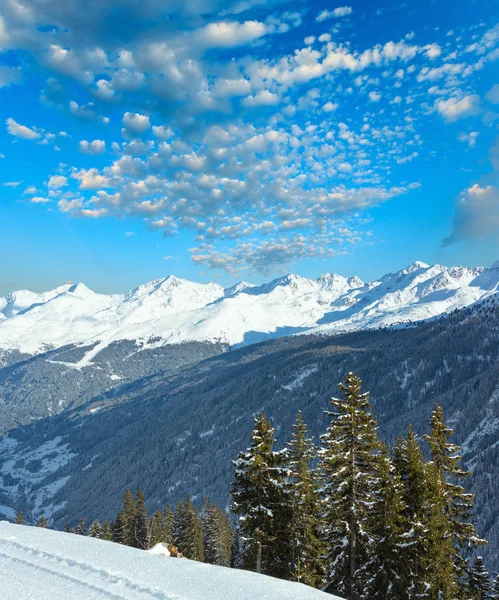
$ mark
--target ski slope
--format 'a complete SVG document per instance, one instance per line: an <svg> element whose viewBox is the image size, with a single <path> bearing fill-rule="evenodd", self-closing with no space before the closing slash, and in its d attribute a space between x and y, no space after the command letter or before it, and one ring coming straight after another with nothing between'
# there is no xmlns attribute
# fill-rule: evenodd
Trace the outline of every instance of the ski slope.
<svg viewBox="0 0 499 600"><path fill-rule="evenodd" d="M334 600L333 596L297 583L288 582L245 571L223 568L187 560L162 556L108 542L61 532L0 522L0 596L2 600L322 600Z"/></svg>

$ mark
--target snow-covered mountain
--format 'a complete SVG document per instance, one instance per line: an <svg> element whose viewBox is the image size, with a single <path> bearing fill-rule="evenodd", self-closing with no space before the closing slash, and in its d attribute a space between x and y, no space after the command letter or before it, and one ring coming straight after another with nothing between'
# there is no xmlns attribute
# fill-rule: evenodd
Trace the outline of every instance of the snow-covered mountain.
<svg viewBox="0 0 499 600"><path fill-rule="evenodd" d="M93 349L84 356L79 366L87 364L102 348L117 340L140 340L151 347L187 341L215 341L237 346L295 333L330 333L395 325L429 319L487 298L499 291L499 263L495 263L490 269L457 267L429 266L421 262L416 262L399 272L387 274L378 281L364 283L356 277L347 278L329 273L313 280L290 274L259 286L243 282L227 289L215 283L199 284L170 276L152 281L122 295L104 295L93 292L83 284L65 285L49 292L38 294L22 290L0 299L0 348L32 354L69 344L93 345Z"/></svg>
<svg viewBox="0 0 499 600"><path fill-rule="evenodd" d="M246 571L215 566L184 559L167 557L101 540L39 528L0 522L0 587L3 599L66 600L70 598L81 600L111 599L148 600L251 600L257 599L262 600L340 600L335 597L299 583L290 582Z"/></svg>

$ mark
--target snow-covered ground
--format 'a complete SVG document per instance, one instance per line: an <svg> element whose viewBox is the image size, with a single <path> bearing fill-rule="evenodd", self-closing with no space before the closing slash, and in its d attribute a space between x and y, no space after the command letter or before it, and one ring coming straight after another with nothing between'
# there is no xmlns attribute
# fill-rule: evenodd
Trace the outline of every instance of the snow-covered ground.
<svg viewBox="0 0 499 600"><path fill-rule="evenodd" d="M4 600L321 600L334 600L334 597L301 584L287 582L249 572L208 565L192 561L158 555L108 542L61 532L0 522L0 597Z"/></svg>
<svg viewBox="0 0 499 600"><path fill-rule="evenodd" d="M326 274L315 280L290 274L257 287L243 282L225 290L216 283L199 284L170 276L150 282L122 295L104 295L95 293L82 284L66 285L40 295L26 291L13 292L0 300L0 349L17 350L33 354L68 344L94 345L79 362L67 364L77 369L87 365L100 350L116 340L139 340L149 346L188 341L209 341L224 342L233 346L258 342L267 338L298 333L329 333L387 326L429 319L453 310L465 307L496 294L499 289L499 262L489 269L435 266L415 262L407 268L365 285L358 277L347 278L334 274Z"/></svg>

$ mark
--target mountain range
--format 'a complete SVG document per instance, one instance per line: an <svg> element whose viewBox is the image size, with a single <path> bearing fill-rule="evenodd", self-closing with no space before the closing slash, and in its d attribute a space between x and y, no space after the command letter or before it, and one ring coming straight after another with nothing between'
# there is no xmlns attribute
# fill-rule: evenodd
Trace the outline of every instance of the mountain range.
<svg viewBox="0 0 499 600"><path fill-rule="evenodd" d="M91 346L78 363L79 367L89 364L103 348L118 340L139 340L149 348L189 341L212 341L235 347L295 333L332 333L400 325L433 318L445 313L468 306L497 292L499 288L499 262L488 268L447 267L416 262L401 271L388 274L373 282L364 283L357 277L346 278L330 272L314 280L290 274L259 286L243 282L227 289L215 283L199 284L171 276L151 281L124 294L110 295L97 294L83 284L68 284L45 293L37 294L25 290L14 292L0 299L0 352L13 351L34 355L69 344Z"/></svg>

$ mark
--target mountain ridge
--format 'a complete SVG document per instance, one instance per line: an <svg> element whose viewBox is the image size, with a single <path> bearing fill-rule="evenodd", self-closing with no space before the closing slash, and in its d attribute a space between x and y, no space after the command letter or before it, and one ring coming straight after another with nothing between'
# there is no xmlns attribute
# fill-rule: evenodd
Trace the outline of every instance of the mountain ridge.
<svg viewBox="0 0 499 600"><path fill-rule="evenodd" d="M293 333L331 333L392 326L429 319L473 304L499 291L499 270L496 262L490 269L431 265L416 260L406 268L366 284L357 277L345 277L328 272L313 280L290 273L260 285L240 282L226 289L216 283L197 283L171 275L153 280L122 294L105 295L94 292L83 284L66 284L51 291L38 294L24 290L14 292L0 299L0 350L16 350L33 355L68 344L87 345L99 342L102 347L119 340L154 340L154 345L196 341L222 342L235 347Z"/></svg>

